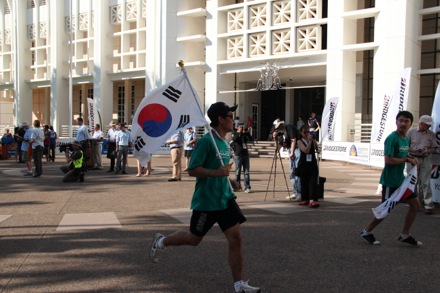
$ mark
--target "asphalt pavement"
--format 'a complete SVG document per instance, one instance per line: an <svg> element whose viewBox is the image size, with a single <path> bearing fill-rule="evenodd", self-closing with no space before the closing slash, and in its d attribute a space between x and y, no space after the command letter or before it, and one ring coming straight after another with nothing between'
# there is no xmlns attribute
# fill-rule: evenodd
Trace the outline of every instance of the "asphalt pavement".
<svg viewBox="0 0 440 293"><path fill-rule="evenodd" d="M180 292L232 292L232 279L227 260L227 243L219 228L215 225L198 247L168 247L158 264L151 263L147 255L152 236L158 232L168 234L180 229L187 229L190 215L189 205L196 180L185 173L181 182L167 182L171 175L171 160L169 156L155 156L152 163L153 171L149 177L136 177L136 160L129 157L128 175L115 175L104 170L91 170L86 175L84 183L61 183L63 173L59 170L64 157L58 157L55 163L44 163L42 176L38 178L26 177L24 165L11 160L0 160L0 292ZM317 209L300 206L286 198L292 191L288 177L288 161L263 158L251 158L251 193L237 192L238 202L247 219L242 228L245 259L245 275L251 285L261 287L262 292L440 292L440 210L437 205L433 215L425 215L421 209L411 230L414 237L424 243L420 248L397 242L407 208L405 204L398 205L374 232L381 245L375 246L369 244L358 235L373 216L371 209L380 204L380 195L376 195L380 171L363 166L333 161L320 161L320 175L326 178L324 198ZM108 160L103 158L104 163L108 166Z"/></svg>

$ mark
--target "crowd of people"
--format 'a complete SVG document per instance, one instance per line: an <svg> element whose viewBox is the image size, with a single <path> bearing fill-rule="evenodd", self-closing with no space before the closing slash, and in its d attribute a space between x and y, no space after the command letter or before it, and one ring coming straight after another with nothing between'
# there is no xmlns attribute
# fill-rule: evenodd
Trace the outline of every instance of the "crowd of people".
<svg viewBox="0 0 440 293"><path fill-rule="evenodd" d="M232 275L234 292L260 292L260 288L251 286L243 277L243 244L240 225L247 220L236 201L237 196L230 182L231 161L235 162L235 182L241 186L243 172L244 192L251 193L249 145L255 142L247 127L232 115L238 106L230 107L222 102L212 104L208 111L211 128L202 137L198 138L193 128L187 128L185 133L177 130L166 142L170 149L172 165L172 176L167 181L174 182L181 181L183 171L196 178L195 188L191 202L192 215L189 230L180 230L166 236L160 233L154 234L149 253L150 259L156 264L167 247L186 245L197 246L216 222L227 238L229 251L228 260ZM409 111L400 111L396 117L396 130L386 138L384 146L384 166L380 180L382 187L382 202L386 201L401 185L404 180L404 169L418 168L417 190L401 199L409 205L398 241L418 247L423 243L416 240L409 232L415 220L421 201L427 215L433 214L432 194L430 184L431 154L439 150L435 133L428 129L433 123L431 116L424 115L419 118L418 127L410 129L414 119ZM273 123L271 135L276 145L275 160L282 148L288 151L290 162L290 178L294 193L288 197L299 205L314 208L320 207L318 192L319 176L317 133L320 127L315 113L312 113L306 124L300 116L295 126L277 118ZM96 124L92 133L87 129L82 118L77 118L78 130L75 139L65 151L67 165L60 168L64 175L63 182L83 182L87 170L85 162L92 155L94 164L93 169L102 170L102 143L106 138L108 149L107 156L110 160L109 172L127 174L127 159L128 153L134 142L126 125L113 123L105 136L100 125ZM28 122L22 122L15 135L20 151L18 155L19 161L26 163L27 170L25 174L39 177L43 175L42 160L45 155L47 162L54 162L57 135L50 126L41 126L40 121L35 120L31 129ZM384 219L374 217L359 234L369 243L376 245L380 244L372 232ZM151 159L147 166L137 165L137 177L150 176L151 170ZM87 155L86 146L91 140L94 144L94 153ZM182 156L186 159L186 168L182 170ZM232 132L229 142L226 137L228 132ZM31 157L35 163L32 171ZM9 131L2 137L10 137Z"/></svg>

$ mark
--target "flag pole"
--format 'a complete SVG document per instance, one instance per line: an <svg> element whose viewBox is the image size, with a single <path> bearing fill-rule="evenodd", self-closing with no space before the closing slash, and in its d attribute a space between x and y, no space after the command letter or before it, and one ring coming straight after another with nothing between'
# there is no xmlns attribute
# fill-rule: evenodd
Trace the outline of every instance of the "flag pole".
<svg viewBox="0 0 440 293"><path fill-rule="evenodd" d="M190 89L198 107L201 114L204 115L199 102L199 99L191 84L191 83L187 75L183 60L180 60L178 63L184 76L188 83ZM213 136L210 125L208 123L204 125L206 129L207 129L210 136L213 144L215 148L218 159L219 158L221 166L225 166L221 156L218 148L215 142L214 136ZM233 188L229 179L228 177L228 183L231 190L233 193Z"/></svg>

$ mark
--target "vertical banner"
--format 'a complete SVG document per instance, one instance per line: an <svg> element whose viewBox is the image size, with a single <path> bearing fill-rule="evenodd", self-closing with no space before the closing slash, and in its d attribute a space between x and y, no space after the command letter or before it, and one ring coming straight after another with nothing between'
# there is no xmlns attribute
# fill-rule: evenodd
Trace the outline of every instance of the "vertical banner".
<svg viewBox="0 0 440 293"><path fill-rule="evenodd" d="M377 106L374 110L373 125L371 136L371 143L383 143L386 137L396 128L395 119L399 111L405 110L407 106L408 95L410 82L411 68L405 68L400 75L398 83L397 82L392 90L391 94L387 93L384 95L382 104Z"/></svg>
<svg viewBox="0 0 440 293"><path fill-rule="evenodd" d="M433 197L433 202L440 202L440 154L438 149L437 152L432 154L431 161L432 159L431 180L431 186ZM432 112L431 116L433 120L433 125L432 123L431 129L436 135L437 141L440 145L440 82L437 87L433 105Z"/></svg>
<svg viewBox="0 0 440 293"><path fill-rule="evenodd" d="M321 129L322 129L321 133L322 141L334 141L334 134L336 118L336 111L339 99L338 97L333 97L327 101L324 107L322 114Z"/></svg>
<svg viewBox="0 0 440 293"><path fill-rule="evenodd" d="M92 131L94 130L94 126L99 122L98 110L97 109L95 100L90 98L87 98L88 110L88 114L89 130Z"/></svg>

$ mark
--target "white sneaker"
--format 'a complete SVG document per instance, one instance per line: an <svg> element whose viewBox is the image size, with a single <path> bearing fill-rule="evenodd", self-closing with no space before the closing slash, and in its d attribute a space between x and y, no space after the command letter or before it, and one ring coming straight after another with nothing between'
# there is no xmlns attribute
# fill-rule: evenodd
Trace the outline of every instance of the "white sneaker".
<svg viewBox="0 0 440 293"><path fill-rule="evenodd" d="M298 196L295 194L291 194L293 195L286 196L286 199L294 199Z"/></svg>
<svg viewBox="0 0 440 293"><path fill-rule="evenodd" d="M234 290L234 292L239 293L257 293L261 292L260 288L256 287L253 287L248 284L249 281L244 282L244 280L238 292Z"/></svg>
<svg viewBox="0 0 440 293"><path fill-rule="evenodd" d="M153 263L157 263L158 262L161 255L165 249L166 248L159 248L157 245L158 241L162 238L166 238L165 237L163 234L157 233L154 236L154 237L151 244L150 249L149 255L150 259Z"/></svg>
<svg viewBox="0 0 440 293"><path fill-rule="evenodd" d="M245 191L245 193L250 193L250 189L248 188L246 188Z"/></svg>
<svg viewBox="0 0 440 293"><path fill-rule="evenodd" d="M301 200L301 195L299 194L291 201L296 202L300 202Z"/></svg>

